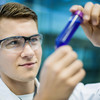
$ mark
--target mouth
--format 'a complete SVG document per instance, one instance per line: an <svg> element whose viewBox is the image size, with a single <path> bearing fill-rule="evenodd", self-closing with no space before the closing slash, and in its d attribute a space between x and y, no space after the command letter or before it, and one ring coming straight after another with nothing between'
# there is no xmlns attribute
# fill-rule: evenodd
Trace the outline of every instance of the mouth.
<svg viewBox="0 0 100 100"><path fill-rule="evenodd" d="M18 65L21 67L29 68L33 68L34 66L37 62L32 62L28 63Z"/></svg>

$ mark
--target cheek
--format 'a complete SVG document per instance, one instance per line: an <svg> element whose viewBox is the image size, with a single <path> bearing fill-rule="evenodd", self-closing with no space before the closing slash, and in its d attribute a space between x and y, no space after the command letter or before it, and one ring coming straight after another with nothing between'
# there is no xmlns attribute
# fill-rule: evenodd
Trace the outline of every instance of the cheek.
<svg viewBox="0 0 100 100"><path fill-rule="evenodd" d="M39 48L36 52L36 53L39 63L41 63L42 53L42 48Z"/></svg>
<svg viewBox="0 0 100 100"><path fill-rule="evenodd" d="M16 60L16 56L13 54L4 52L0 52L0 68L3 68L1 67L5 68L9 68L10 69L13 65L14 67L14 64Z"/></svg>

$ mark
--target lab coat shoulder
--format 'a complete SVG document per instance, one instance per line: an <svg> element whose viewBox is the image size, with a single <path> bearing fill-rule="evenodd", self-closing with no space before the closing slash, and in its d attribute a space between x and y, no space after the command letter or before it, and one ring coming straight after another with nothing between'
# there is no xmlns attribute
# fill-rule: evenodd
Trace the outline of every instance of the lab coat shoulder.
<svg viewBox="0 0 100 100"><path fill-rule="evenodd" d="M72 94L69 99L70 100L100 100L100 83L92 84L88 84L84 85L83 83L79 83L75 88Z"/></svg>
<svg viewBox="0 0 100 100"><path fill-rule="evenodd" d="M19 100L19 98L12 92L11 91L2 80L1 78L0 80L0 100ZM40 84L36 78L35 79L35 84L37 88L37 90L39 90L39 88ZM39 91L37 91L37 92L38 92Z"/></svg>
<svg viewBox="0 0 100 100"><path fill-rule="evenodd" d="M3 81L0 79L0 100L19 100L15 94L11 92L9 88L5 85Z"/></svg>

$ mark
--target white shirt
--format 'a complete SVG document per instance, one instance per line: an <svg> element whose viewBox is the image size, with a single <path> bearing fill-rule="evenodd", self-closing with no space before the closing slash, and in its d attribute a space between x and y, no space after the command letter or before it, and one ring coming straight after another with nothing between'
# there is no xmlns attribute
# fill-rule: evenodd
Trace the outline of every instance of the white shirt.
<svg viewBox="0 0 100 100"><path fill-rule="evenodd" d="M93 84L89 84L85 85L83 83L79 83L75 88L72 94L68 100L100 100L100 83ZM20 100L14 93L10 91L10 90L0 78L0 100ZM37 87L37 91L38 90L40 85L37 79L35 79L35 83ZM26 96L24 94L24 97L22 96L20 97L24 98Z"/></svg>
<svg viewBox="0 0 100 100"><path fill-rule="evenodd" d="M68 100L100 100L100 83L93 84L89 84L85 85L81 83L79 83L74 90L72 94Z"/></svg>
<svg viewBox="0 0 100 100"><path fill-rule="evenodd" d="M0 100L20 100L17 95L16 95L8 88L4 82L0 79ZM38 90L39 88L39 83L37 79L35 79L35 83L37 87ZM23 98L23 95L22 96ZM25 98L25 95L24 96ZM26 96L27 96L27 95L26 94Z"/></svg>
<svg viewBox="0 0 100 100"><path fill-rule="evenodd" d="M33 100L34 93L30 93L32 94L21 95L17 95L17 97L21 100Z"/></svg>

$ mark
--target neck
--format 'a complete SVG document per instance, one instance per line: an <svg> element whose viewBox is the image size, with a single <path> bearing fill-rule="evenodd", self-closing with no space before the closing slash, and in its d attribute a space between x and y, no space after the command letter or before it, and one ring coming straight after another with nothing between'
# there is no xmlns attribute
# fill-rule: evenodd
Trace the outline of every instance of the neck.
<svg viewBox="0 0 100 100"><path fill-rule="evenodd" d="M27 82L21 82L10 79L4 79L2 78L3 81L12 92L17 95L22 95L29 94L34 92L35 85L34 84L34 80Z"/></svg>

